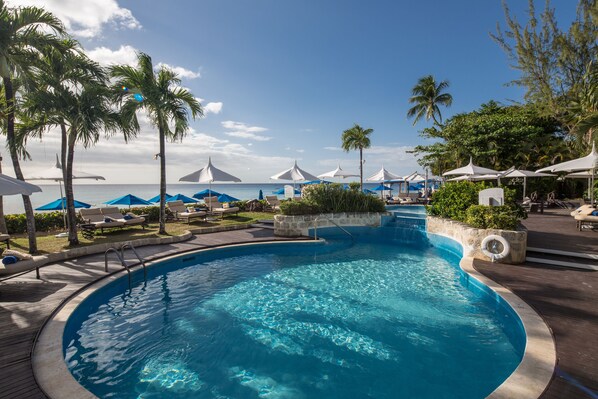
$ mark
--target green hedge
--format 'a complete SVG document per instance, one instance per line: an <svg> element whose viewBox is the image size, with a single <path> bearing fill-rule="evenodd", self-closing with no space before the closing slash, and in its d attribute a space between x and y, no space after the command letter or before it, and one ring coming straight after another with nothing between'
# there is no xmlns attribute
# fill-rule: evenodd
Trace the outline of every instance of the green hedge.
<svg viewBox="0 0 598 399"><path fill-rule="evenodd" d="M428 214L463 222L478 228L489 228L511 230L516 229L519 221L528 217L523 208L516 203L516 191L507 187L503 187L505 195L503 206L493 207L478 205L479 191L492 187L484 182L476 183L464 181L449 183L443 186L433 194L432 203L427 208Z"/></svg>
<svg viewBox="0 0 598 399"><path fill-rule="evenodd" d="M346 190L339 184L319 184L304 188L302 201L285 201L280 204L281 212L286 215L294 215L324 213L355 212L385 212L385 207L384 202L379 198L353 190Z"/></svg>

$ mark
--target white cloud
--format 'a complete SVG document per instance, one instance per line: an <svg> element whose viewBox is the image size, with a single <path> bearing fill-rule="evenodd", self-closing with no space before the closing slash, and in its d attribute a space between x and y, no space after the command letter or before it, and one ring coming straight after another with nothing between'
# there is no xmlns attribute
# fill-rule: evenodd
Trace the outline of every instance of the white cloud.
<svg viewBox="0 0 598 399"><path fill-rule="evenodd" d="M159 69L163 67L171 70L177 74L180 78L193 79L199 78L201 76L199 72L200 71L194 72L192 71L183 67L176 66L172 66L168 64L160 62L156 66L155 64L155 69Z"/></svg>
<svg viewBox="0 0 598 399"><path fill-rule="evenodd" d="M133 66L137 65L137 54L138 50L131 46L122 44L118 50L112 50L106 47L98 47L92 50L87 51L87 55L93 60L104 66L110 65L121 64Z"/></svg>
<svg viewBox="0 0 598 399"><path fill-rule="evenodd" d="M223 121L221 123L224 128L230 131L224 133L229 136L260 141L268 141L272 139L272 137L255 134L269 130L266 128L255 126L249 126L244 123L231 121Z"/></svg>
<svg viewBox="0 0 598 399"><path fill-rule="evenodd" d="M303 153L306 151L303 149L298 149L297 152L299 153Z"/></svg>
<svg viewBox="0 0 598 399"><path fill-rule="evenodd" d="M118 0L10 0L10 6L34 6L41 7L51 12L57 17L63 21L67 30L80 37L90 38L99 36L104 28L108 26L119 29L139 29L142 27L140 23L133 15L130 10L119 6Z"/></svg>
<svg viewBox="0 0 598 399"><path fill-rule="evenodd" d="M208 103L203 107L205 114L211 113L215 114L219 114L222 110L223 104L222 102L212 102Z"/></svg>
<svg viewBox="0 0 598 399"><path fill-rule="evenodd" d="M338 147L324 147L325 150L334 151L342 151L342 148Z"/></svg>

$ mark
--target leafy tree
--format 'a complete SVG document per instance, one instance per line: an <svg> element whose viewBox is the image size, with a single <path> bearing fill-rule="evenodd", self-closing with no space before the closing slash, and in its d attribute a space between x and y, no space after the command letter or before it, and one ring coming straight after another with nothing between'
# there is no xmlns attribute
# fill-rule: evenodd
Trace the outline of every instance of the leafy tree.
<svg viewBox="0 0 598 399"><path fill-rule="evenodd" d="M61 45L56 34L64 34L63 24L53 15L40 8L34 7L8 8L4 0L0 0L0 75L3 81L5 101L3 110L6 120L5 130L7 143L16 176L19 180L24 180L19 161L19 156L15 143L15 114L17 106L15 99L14 80L19 79L23 81L27 79L32 62L43 48ZM29 241L29 251L33 253L37 252L37 246L35 232L35 220L31 202L28 196L23 196L23 202L27 219L27 229Z"/></svg>
<svg viewBox="0 0 598 399"><path fill-rule="evenodd" d="M410 118L415 117L413 124L414 126L423 116L427 121L433 119L435 125L440 126L442 122L442 117L439 106L441 105L448 107L452 105L452 94L442 92L449 87L449 82L445 80L437 84L436 81L432 75L428 75L419 79L417 84L412 88L412 96L409 100L414 106L408 110L407 115Z"/></svg>
<svg viewBox="0 0 598 399"><path fill-rule="evenodd" d="M480 166L500 170L504 170L514 165L532 168L539 168L567 155L568 150L560 132L558 123L552 118L540 116L534 106L502 106L494 101L482 105L480 109L469 113L458 114L448 119L441 129L435 127L424 129L422 135L427 138L441 139L434 144L417 146L413 152L424 156L420 159L420 164L431 168L433 173L440 174L450 169L466 164L471 155Z"/></svg>
<svg viewBox="0 0 598 399"><path fill-rule="evenodd" d="M352 128L345 130L342 135L342 147L344 151L348 152L351 150L359 150L360 160L360 190L363 190L363 149L368 149L371 145L369 135L373 133L373 128L364 129L356 123Z"/></svg>
<svg viewBox="0 0 598 399"><path fill-rule="evenodd" d="M538 18L533 0L529 0L529 11L527 24L523 27L511 13L506 3L503 3L507 28L503 31L499 26L496 34L491 35L507 54L512 62L512 66L522 74L512 83L526 88L525 99L538 107L542 114L556 118L563 126L567 133L575 133L579 123L583 121L580 125L578 148L590 145L591 130L583 130L592 115L596 116L595 100L591 100L594 105L589 107L572 107L572 102L577 102L584 98L584 93L595 92L596 81L588 78L592 74L591 70L598 61L598 8L595 0L579 0L576 18L566 32L558 28L554 10L547 0L545 9Z"/></svg>
<svg viewBox="0 0 598 399"><path fill-rule="evenodd" d="M152 125L158 129L160 146L159 156L160 160L160 221L159 234L166 234L165 223L166 169L165 148L165 139L167 138L173 141L182 140L188 130L189 110L194 119L203 115L203 111L200 104L189 91L179 86L181 81L172 70L162 67L155 73L153 67L151 56L139 52L137 68L124 65L111 67L111 74L116 80L115 90L118 102L122 105L122 111L125 119L131 121L132 126L139 127L136 112L144 109L149 115Z"/></svg>

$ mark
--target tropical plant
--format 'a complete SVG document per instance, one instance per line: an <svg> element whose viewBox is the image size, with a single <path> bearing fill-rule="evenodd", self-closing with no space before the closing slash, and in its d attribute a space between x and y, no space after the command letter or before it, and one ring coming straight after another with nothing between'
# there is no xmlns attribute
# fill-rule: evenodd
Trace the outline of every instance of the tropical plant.
<svg viewBox="0 0 598 399"><path fill-rule="evenodd" d="M548 165L569 155L569 149L561 133L559 124L554 118L541 116L534 106L503 106L491 100L473 112L458 114L448 119L442 128L433 127L424 129L421 133L423 137L443 140L429 145L415 146L414 153L421 154L420 164L430 168L434 174L441 174L450 169L466 164L471 155L479 165L497 170L504 170L515 165L531 168L539 168Z"/></svg>
<svg viewBox="0 0 598 399"><path fill-rule="evenodd" d="M357 190L346 190L339 184L317 184L305 188L303 194L303 199L300 201L284 201L280 203L281 212L285 215L296 215L326 213L355 212L385 212L385 207L384 203L380 198L366 194Z"/></svg>
<svg viewBox="0 0 598 399"><path fill-rule="evenodd" d="M179 86L181 81L173 71L163 66L155 73L150 55L139 53L137 57L138 64L136 68L124 65L111 67L111 75L116 79L115 90L117 100L120 104L125 120L130 121L130 125L138 127L136 112L142 110L147 111L152 125L158 129L160 150L158 155L160 162L160 213L159 234L166 234L165 221L166 169L165 142L166 138L173 141L180 140L186 135L189 127L189 109L194 119L203 115L201 105L189 91Z"/></svg>
<svg viewBox="0 0 598 399"><path fill-rule="evenodd" d="M360 160L360 190L363 190L363 149L368 149L371 145L369 135L373 133L373 129L370 128L364 129L356 123L352 128L345 130L342 135L342 147L344 151L348 152L351 150L359 150Z"/></svg>
<svg viewBox="0 0 598 399"><path fill-rule="evenodd" d="M23 98L23 109L27 114L23 119L17 135L17 145L24 147L29 136L39 137L51 127L60 126L61 136L61 158L62 162L70 245L78 244L72 180L75 143L80 142L86 147L95 144L103 130L113 131L121 127L126 136L131 132L121 125L118 114L112 109L111 92L107 87L106 74L100 66L83 54L77 42L66 38L60 48L47 48L34 66L34 86Z"/></svg>
<svg viewBox="0 0 598 399"><path fill-rule="evenodd" d="M15 119L16 105L14 87L13 83L14 79L27 80L32 62L42 49L60 45L59 39L56 35L64 34L63 23L52 14L40 8L32 7L9 8L4 0L0 0L0 75L3 81L5 100L3 113L6 119L5 131L7 144L16 176L19 180L24 180L19 161L19 157L15 143ZM29 251L33 253L37 252L37 245L35 233L35 220L31 202L28 196L23 196L23 202L26 214L29 245Z"/></svg>
<svg viewBox="0 0 598 399"><path fill-rule="evenodd" d="M451 107L453 99L450 93L442 93L449 87L449 82L445 80L437 84L435 78L430 74L419 79L417 83L412 90L412 95L408 102L415 105L409 109L407 113L408 118L415 117L413 124L414 126L424 116L427 122L431 118L436 126L441 126L442 121L442 117L439 106Z"/></svg>
<svg viewBox="0 0 598 399"><path fill-rule="evenodd" d="M523 26L512 16L506 2L503 2L507 30L498 29L497 33L492 36L505 52L511 61L514 68L520 71L520 76L512 83L526 88L525 99L535 105L542 114L555 118L560 122L567 133L582 133L576 135L578 139L578 150L588 148L590 136L583 134L583 123L576 129L578 123L595 114L596 108L577 107L571 102L579 102L588 91L595 90L595 82L588 78L594 65L598 62L598 9L596 0L578 0L577 15L567 31L561 30L558 26L555 15L555 11L548 0L541 15L537 16L534 0L529 0L527 24Z"/></svg>

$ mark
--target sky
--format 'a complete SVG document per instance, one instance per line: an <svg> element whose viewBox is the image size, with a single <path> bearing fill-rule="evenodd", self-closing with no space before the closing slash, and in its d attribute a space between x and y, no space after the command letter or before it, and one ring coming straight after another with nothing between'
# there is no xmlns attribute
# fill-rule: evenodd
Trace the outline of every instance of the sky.
<svg viewBox="0 0 598 399"><path fill-rule="evenodd" d="M430 124L423 121L414 126L406 116L411 90L420 77L431 74L438 80L449 80L454 105L441 111L444 119L457 113L470 112L491 99L506 104L523 99L524 89L506 84L519 76L505 54L488 34L495 32L497 23L504 27L504 15L500 0L378 0L369 2L353 0L176 0L7 0L9 6L32 5L45 8L62 19L70 33L80 42L89 56L101 64L135 64L136 52L148 53L156 66L167 66L179 74L185 87L201 100L205 116L190 123L191 129L183 141L166 145L167 182L172 183L205 165L211 156L213 164L247 183L270 181L269 177L292 166L295 159L301 168L317 176L340 165L345 171L358 172L359 161L358 151L345 152L340 149L342 132L356 124L373 129L371 148L364 151L364 179L383 167L395 174L404 175L423 170L409 150L427 142L418 132ZM117 134L88 149L77 147L74 169L104 175L108 184L159 183L159 162L153 159L158 150L158 134L144 115L139 115L142 129L136 139L127 144ZM60 147L58 132L48 132L41 141L30 141L27 148L33 160L21 163L26 177L51 166ZM568 27L575 13L575 0L552 0L562 29ZM527 0L508 0L512 12L525 24ZM7 151L3 150L3 172L13 175ZM545 1L537 1L540 10Z"/></svg>

